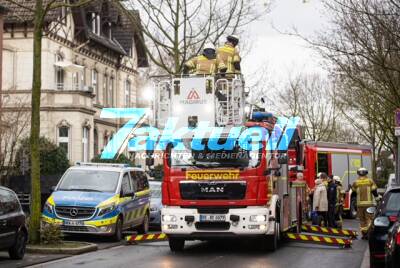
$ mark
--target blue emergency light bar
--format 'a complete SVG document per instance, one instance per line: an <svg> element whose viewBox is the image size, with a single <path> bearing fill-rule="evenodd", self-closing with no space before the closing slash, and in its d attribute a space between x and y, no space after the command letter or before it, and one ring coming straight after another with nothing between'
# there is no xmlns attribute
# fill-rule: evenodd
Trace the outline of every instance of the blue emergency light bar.
<svg viewBox="0 0 400 268"><path fill-rule="evenodd" d="M251 118L251 120L258 121L266 120L266 119L274 117L273 116L273 114L269 112L253 112Z"/></svg>
<svg viewBox="0 0 400 268"><path fill-rule="evenodd" d="M118 167L122 168L126 167L130 167L130 165L129 164L125 164L109 163L94 163L82 162L78 161L74 164L77 166L95 166L99 167L103 166L110 167Z"/></svg>

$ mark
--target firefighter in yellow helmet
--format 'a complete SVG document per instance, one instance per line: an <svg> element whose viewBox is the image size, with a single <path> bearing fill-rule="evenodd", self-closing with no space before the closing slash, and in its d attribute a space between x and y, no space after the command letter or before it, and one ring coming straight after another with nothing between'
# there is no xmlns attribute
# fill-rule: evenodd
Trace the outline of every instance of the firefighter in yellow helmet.
<svg viewBox="0 0 400 268"><path fill-rule="evenodd" d="M239 38L235 35L229 35L225 44L217 49L217 59L224 63L227 68L227 73L230 74L238 74L242 71L241 70L240 64L241 60L237 46L239 42Z"/></svg>
<svg viewBox="0 0 400 268"><path fill-rule="evenodd" d="M226 70L224 63L217 59L216 54L215 47L212 43L208 43L204 46L202 55L197 56L191 59L184 63L183 72L185 74L191 72L195 74L209 75L214 74L218 72L225 72Z"/></svg>
<svg viewBox="0 0 400 268"><path fill-rule="evenodd" d="M362 167L357 170L358 178L353 184L351 188L356 193L357 197L357 215L360 221L360 229L364 240L367 236L367 233L370 226L371 221L371 217L366 211L368 207L374 206L373 195L378 201L379 197L377 191L377 187L373 180L367 177L368 169Z"/></svg>

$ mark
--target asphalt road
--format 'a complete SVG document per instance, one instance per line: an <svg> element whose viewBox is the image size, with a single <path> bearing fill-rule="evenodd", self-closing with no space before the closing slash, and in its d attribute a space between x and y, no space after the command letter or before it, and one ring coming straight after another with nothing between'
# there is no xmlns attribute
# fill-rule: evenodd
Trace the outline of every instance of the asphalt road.
<svg viewBox="0 0 400 268"><path fill-rule="evenodd" d="M255 242L249 241L240 243L236 241L232 242L191 242L187 244L184 252L176 254L170 252L167 242L161 242L136 245L122 245L77 256L65 258L51 262L34 266L37 267L93 267L97 268L102 267L167 267L205 267L210 268L215 267L219 268L226 267L259 267L322 268L326 267L345 268L360 268L367 245L367 241L355 240L351 249L340 249L293 242L283 244L276 252L270 253L259 250ZM354 228L356 225L356 221L349 221L346 225Z"/></svg>

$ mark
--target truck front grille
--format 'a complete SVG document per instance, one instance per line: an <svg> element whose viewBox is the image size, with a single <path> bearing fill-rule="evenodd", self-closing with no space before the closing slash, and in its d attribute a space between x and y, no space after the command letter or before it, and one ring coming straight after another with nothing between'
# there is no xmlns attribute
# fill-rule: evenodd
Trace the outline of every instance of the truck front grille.
<svg viewBox="0 0 400 268"><path fill-rule="evenodd" d="M89 232L94 228L89 228L85 226L69 226L61 225L60 227L61 231L68 232Z"/></svg>
<svg viewBox="0 0 400 268"><path fill-rule="evenodd" d="M86 207L66 206L55 206L55 211L58 217L68 219L90 219L94 214L96 210L95 208L91 207Z"/></svg>
<svg viewBox="0 0 400 268"><path fill-rule="evenodd" d="M214 231L223 230L229 230L230 227L230 223L228 222L196 222L195 225L196 229L199 230L210 230Z"/></svg>
<svg viewBox="0 0 400 268"><path fill-rule="evenodd" d="M203 182L185 181L181 181L180 184L180 192L182 200L240 200L245 198L247 185L245 181L237 181L233 182L227 181L211 181Z"/></svg>

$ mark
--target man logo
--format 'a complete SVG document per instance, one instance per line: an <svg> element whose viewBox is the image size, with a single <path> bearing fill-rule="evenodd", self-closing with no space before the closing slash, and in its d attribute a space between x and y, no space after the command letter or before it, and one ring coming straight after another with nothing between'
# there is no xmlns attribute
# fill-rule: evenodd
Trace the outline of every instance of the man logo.
<svg viewBox="0 0 400 268"><path fill-rule="evenodd" d="M188 100L199 100L200 98L200 97L196 90L194 89L192 89L189 93L187 97Z"/></svg>
<svg viewBox="0 0 400 268"><path fill-rule="evenodd" d="M204 193L224 193L225 191L224 187L210 186L204 186L206 187L201 187L201 192Z"/></svg>

